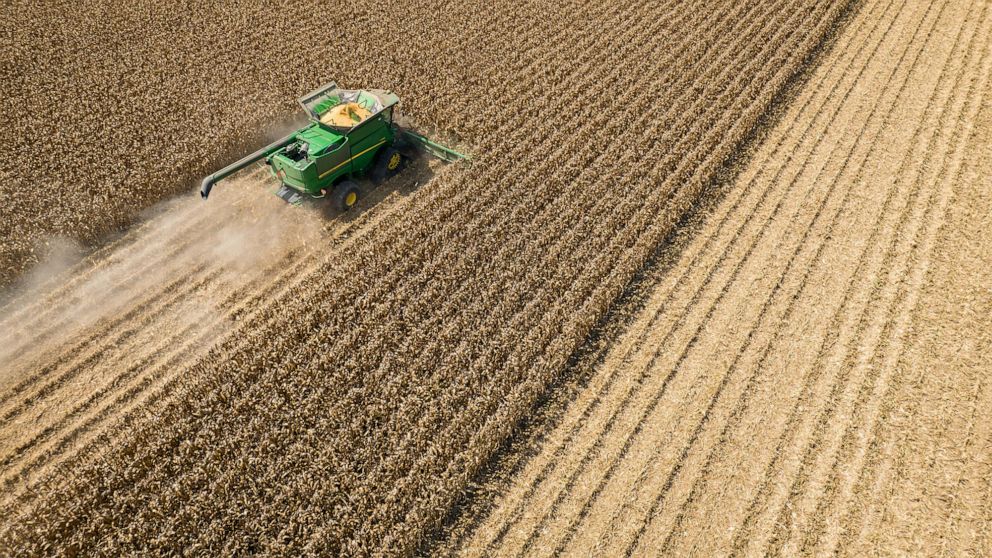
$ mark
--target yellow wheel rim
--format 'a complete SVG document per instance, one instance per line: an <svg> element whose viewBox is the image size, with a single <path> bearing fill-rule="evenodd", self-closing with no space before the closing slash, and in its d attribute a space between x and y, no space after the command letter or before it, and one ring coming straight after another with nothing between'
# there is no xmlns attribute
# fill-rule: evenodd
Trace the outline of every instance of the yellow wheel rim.
<svg viewBox="0 0 992 558"><path fill-rule="evenodd" d="M399 166L401 162L401 154L397 152L398 153L393 153L389 160L387 164L387 168L392 171L392 170L396 170Z"/></svg>
<svg viewBox="0 0 992 558"><path fill-rule="evenodd" d="M356 192L349 192L345 198L345 206L349 207L353 206L357 202L358 196Z"/></svg>

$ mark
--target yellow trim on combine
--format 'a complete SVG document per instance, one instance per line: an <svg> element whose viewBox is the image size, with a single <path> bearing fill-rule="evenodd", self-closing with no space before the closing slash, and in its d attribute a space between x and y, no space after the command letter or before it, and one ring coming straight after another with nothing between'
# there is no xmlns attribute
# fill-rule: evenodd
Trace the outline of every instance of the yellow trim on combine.
<svg viewBox="0 0 992 558"><path fill-rule="evenodd" d="M318 179L320 179L336 170L360 156L385 143L386 142L385 138L378 143L347 159L338 165L333 168L326 171L318 176Z"/></svg>
<svg viewBox="0 0 992 558"><path fill-rule="evenodd" d="M399 166L401 162L401 156L399 152L394 152L389 161L387 167L391 171L396 170Z"/></svg>

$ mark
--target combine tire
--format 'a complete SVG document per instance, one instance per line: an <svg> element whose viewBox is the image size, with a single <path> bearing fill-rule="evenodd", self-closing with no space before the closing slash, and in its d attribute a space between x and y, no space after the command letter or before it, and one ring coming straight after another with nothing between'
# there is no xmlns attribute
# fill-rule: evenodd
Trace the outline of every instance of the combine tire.
<svg viewBox="0 0 992 558"><path fill-rule="evenodd" d="M360 197L360 192L357 184L349 180L345 180L338 184L334 189L332 196L334 207L340 211L346 211L350 209L356 204Z"/></svg>
<svg viewBox="0 0 992 558"><path fill-rule="evenodd" d="M385 147L378 153L372 173L373 183L380 184L400 171L404 166L406 162L405 158L399 151L392 147Z"/></svg>

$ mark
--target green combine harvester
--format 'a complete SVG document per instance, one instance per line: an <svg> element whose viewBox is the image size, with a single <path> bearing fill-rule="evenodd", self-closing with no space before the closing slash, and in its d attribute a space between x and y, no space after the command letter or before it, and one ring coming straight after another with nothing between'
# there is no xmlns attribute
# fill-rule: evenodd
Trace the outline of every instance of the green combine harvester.
<svg viewBox="0 0 992 558"><path fill-rule="evenodd" d="M306 197L320 199L329 196L337 209L344 211L356 204L361 193L356 180L366 176L378 184L401 170L408 159L420 150L450 162L467 159L467 156L402 127L394 121L394 111L400 101L396 95L386 90L342 90L332 82L299 99L299 103L311 120L305 127L204 178L199 191L203 199L207 199L215 183L259 161L264 161L281 184L276 194L288 203L299 205Z"/></svg>

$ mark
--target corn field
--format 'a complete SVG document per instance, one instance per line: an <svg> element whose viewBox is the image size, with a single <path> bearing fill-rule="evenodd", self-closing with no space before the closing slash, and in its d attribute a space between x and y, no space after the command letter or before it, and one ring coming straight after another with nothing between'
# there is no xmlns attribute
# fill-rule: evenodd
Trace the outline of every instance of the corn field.
<svg viewBox="0 0 992 558"><path fill-rule="evenodd" d="M475 528L458 530L440 549L466 556L573 555L981 555L988 552L988 506L980 503L989 466L979 463L989 448L985 404L990 396L980 367L937 356L954 343L942 335L930 342L912 338L944 319L927 316L941 305L917 307L920 300L941 300L937 291L960 281L959 269L977 269L975 261L959 254L955 264L941 263L942 254L960 252L960 241L941 237L941 228L956 236L979 225L969 199L949 211L953 190L982 184L966 173L969 161L981 160L982 139L971 135L989 80L989 12L981 3L953 2L914 5L868 1L718 205L655 288L625 334L612 347L531 459L504 485L491 487L496 504Z"/></svg>
<svg viewBox="0 0 992 558"><path fill-rule="evenodd" d="M0 168L9 216L0 227L6 281L14 285L0 315L1 555L102 555L553 555L975 553L989 551L987 399L992 396L976 361L953 362L943 377L932 376L956 331L926 325L952 322L965 331L982 331L980 309L957 321L933 315L957 293L974 308L990 308L980 275L940 271L983 268L982 177L987 176L989 7L980 0L915 4L898 0L641 3L618 9L583 0L514 4L401 2L394 5L191 6L140 3L110 14L99 5L9 7L14 30L3 68L5 140L20 157ZM471 165L420 161L343 216L279 205L262 170L249 171L218 187L207 205L186 195L196 178L287 131L296 97L331 79L350 86L392 88L403 97L403 113L472 151ZM704 196L714 204L604 352L517 469L488 481L484 473L552 388L577 375L575 357L616 313L616 306ZM467 489L488 482L493 501L451 519ZM940 494L941 522L926 522L920 494ZM61 238L86 256L51 264ZM981 356L985 332L959 354ZM968 253L954 234L979 239Z"/></svg>

